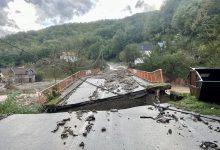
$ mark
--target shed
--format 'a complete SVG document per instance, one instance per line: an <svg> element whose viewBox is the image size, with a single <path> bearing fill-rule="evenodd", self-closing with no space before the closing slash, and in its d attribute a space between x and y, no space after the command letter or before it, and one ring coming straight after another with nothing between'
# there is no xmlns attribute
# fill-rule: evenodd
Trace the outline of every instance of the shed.
<svg viewBox="0 0 220 150"><path fill-rule="evenodd" d="M188 82L190 89L191 95L197 96L196 97L200 100L211 102L220 103L220 68L191 68L190 72L188 76Z"/></svg>

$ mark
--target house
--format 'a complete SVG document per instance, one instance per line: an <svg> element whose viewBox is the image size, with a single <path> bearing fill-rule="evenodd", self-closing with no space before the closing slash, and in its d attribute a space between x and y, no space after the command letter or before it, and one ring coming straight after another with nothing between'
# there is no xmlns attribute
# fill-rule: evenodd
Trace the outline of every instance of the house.
<svg viewBox="0 0 220 150"><path fill-rule="evenodd" d="M151 44L140 43L142 44L138 44L138 48L143 56L145 55L149 55L148 56L151 54L153 47Z"/></svg>
<svg viewBox="0 0 220 150"><path fill-rule="evenodd" d="M60 59L62 59L66 61L67 62L73 62L77 61L78 58L75 52L62 52L62 56L61 54Z"/></svg>
<svg viewBox="0 0 220 150"><path fill-rule="evenodd" d="M163 42L158 42L159 47L160 45L161 50L164 48L166 48L166 41L161 41Z"/></svg>
<svg viewBox="0 0 220 150"><path fill-rule="evenodd" d="M7 72L8 74L9 69L4 68L0 68L0 82L5 82L7 79Z"/></svg>
<svg viewBox="0 0 220 150"><path fill-rule="evenodd" d="M12 69L11 67L10 74L11 78L14 83L30 83L35 82L35 78L36 72L32 69L31 68L27 69L23 67L13 67Z"/></svg>
<svg viewBox="0 0 220 150"><path fill-rule="evenodd" d="M150 44L141 43L137 45L137 46L141 53L142 57L141 58L137 58L134 62L136 66L136 64L144 63L143 59L144 59L145 56L150 56L151 52L152 52L153 46Z"/></svg>

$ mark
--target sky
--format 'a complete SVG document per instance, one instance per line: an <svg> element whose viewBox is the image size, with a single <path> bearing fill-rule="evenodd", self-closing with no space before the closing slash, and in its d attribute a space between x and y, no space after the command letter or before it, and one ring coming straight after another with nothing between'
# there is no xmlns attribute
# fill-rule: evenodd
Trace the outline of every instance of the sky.
<svg viewBox="0 0 220 150"><path fill-rule="evenodd" d="M154 10L159 10L164 1L165 0L0 0L0 37L12 33L20 31L38 30L49 26L73 22L87 22L106 19L117 19L126 17L138 13L142 12L146 12Z"/></svg>

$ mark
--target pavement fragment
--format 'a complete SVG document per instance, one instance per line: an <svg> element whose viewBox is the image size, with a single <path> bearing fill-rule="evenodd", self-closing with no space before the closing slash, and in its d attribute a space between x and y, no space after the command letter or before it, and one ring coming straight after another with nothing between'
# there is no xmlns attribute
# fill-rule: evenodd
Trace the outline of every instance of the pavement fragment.
<svg viewBox="0 0 220 150"><path fill-rule="evenodd" d="M106 130L106 128L104 127L100 130L103 132L107 131Z"/></svg>
<svg viewBox="0 0 220 150"><path fill-rule="evenodd" d="M60 126L64 126L67 121L70 121L70 118L65 118L67 119L64 119L60 121L58 121L56 126L54 130L53 130L50 132L55 133L57 130L58 132L58 130Z"/></svg>
<svg viewBox="0 0 220 150"><path fill-rule="evenodd" d="M116 109L111 109L110 112L118 112L118 110Z"/></svg>
<svg viewBox="0 0 220 150"><path fill-rule="evenodd" d="M200 148L204 149L205 150L219 150L219 149L218 145L212 142L205 141L207 142L202 142L200 146Z"/></svg>
<svg viewBox="0 0 220 150"><path fill-rule="evenodd" d="M81 146L83 150L85 146L84 142L81 142L79 145L80 148Z"/></svg>
<svg viewBox="0 0 220 150"><path fill-rule="evenodd" d="M91 115L87 117L86 120L87 121L95 121L95 119L94 115Z"/></svg>
<svg viewBox="0 0 220 150"><path fill-rule="evenodd" d="M172 130L170 128L168 131L168 134L172 134Z"/></svg>

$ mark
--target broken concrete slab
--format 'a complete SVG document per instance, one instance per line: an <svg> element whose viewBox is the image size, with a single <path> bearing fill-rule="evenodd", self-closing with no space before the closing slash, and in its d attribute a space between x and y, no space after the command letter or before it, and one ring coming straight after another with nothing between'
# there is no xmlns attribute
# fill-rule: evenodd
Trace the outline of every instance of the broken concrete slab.
<svg viewBox="0 0 220 150"><path fill-rule="evenodd" d="M91 150L100 150L104 149L108 150L117 149L124 149L129 150L138 149L142 150L149 149L192 149L199 150L202 141L215 141L219 142L220 136L218 132L209 129L207 125L199 121L195 122L192 120L190 115L178 113L174 114L179 118L184 117L184 120L170 120L170 124L164 124L158 123L154 120L150 119L140 119L140 116L151 116L156 119L159 110L149 110L147 106L141 106L132 108L120 110L116 113L108 111L99 111L95 115L95 122L86 138L82 134L88 124L86 118L94 113L92 112L83 113L81 120L77 119L77 114L73 111L71 114L67 113L41 114L25 115L12 115L0 121L0 131L1 135L0 142L0 149L8 150L21 149L31 149L33 150L44 149L47 144L47 149L60 150L67 150L72 149L79 150L83 148L78 146L82 141L85 145L84 149ZM55 133L51 133L56 123L65 118L70 118L70 120ZM74 137L69 135L67 138L61 139L60 136L64 129L64 127L70 127L74 134L79 135ZM220 122L207 120L214 128L218 127ZM109 131L103 133L100 131L104 127ZM167 133L170 128L172 131L172 135L168 136ZM174 113L172 111L166 110L170 114ZM182 124L186 125L187 127L182 127ZM77 128L73 127L77 124ZM121 117L118 116L120 112Z"/></svg>

